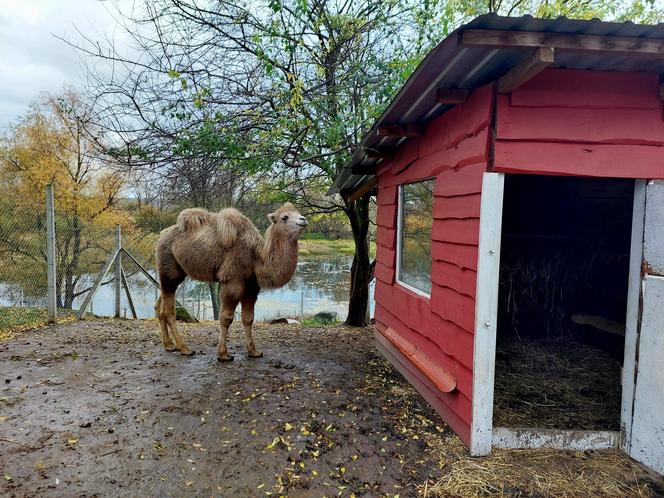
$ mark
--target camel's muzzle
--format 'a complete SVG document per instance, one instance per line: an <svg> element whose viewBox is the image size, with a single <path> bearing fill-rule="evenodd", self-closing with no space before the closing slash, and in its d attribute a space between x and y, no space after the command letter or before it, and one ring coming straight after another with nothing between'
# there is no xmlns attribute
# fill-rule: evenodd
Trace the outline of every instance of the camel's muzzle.
<svg viewBox="0 0 664 498"><path fill-rule="evenodd" d="M307 220L303 217L301 216L297 223L296 224L301 227L306 227L308 224Z"/></svg>

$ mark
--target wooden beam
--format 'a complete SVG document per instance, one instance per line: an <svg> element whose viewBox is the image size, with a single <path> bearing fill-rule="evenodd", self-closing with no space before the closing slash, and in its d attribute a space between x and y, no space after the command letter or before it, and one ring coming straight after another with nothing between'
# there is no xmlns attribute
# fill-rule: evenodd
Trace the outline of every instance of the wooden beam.
<svg viewBox="0 0 664 498"><path fill-rule="evenodd" d="M534 53L515 66L497 81L496 87L498 93L508 93L514 90L554 63L554 49L550 47L541 47L536 49Z"/></svg>
<svg viewBox="0 0 664 498"><path fill-rule="evenodd" d="M649 56L664 58L664 39L650 39L635 37L571 34L519 31L483 30L466 29L461 33L461 45L465 47L516 48L527 48L550 47L561 50L578 51Z"/></svg>
<svg viewBox="0 0 664 498"><path fill-rule="evenodd" d="M349 195L342 192L342 196L349 202L352 202L358 199L368 192L374 190L377 185L377 177L373 177L366 183L361 187L353 192Z"/></svg>
<svg viewBox="0 0 664 498"><path fill-rule="evenodd" d="M396 124L379 126L377 130L377 136L382 137L417 137L423 135L425 130L424 125L420 123L410 123L408 124Z"/></svg>
<svg viewBox="0 0 664 498"><path fill-rule="evenodd" d="M447 89L440 88L437 92L437 103L442 104L450 104L454 105L458 104L462 104L466 102L470 94L469 90L453 88Z"/></svg>
<svg viewBox="0 0 664 498"><path fill-rule="evenodd" d="M357 175L375 175L377 168L377 164L359 164L352 167L351 170L352 174Z"/></svg>
<svg viewBox="0 0 664 498"><path fill-rule="evenodd" d="M393 156L393 152L387 151L383 151L371 149L367 149L366 152L366 157L369 159L391 159Z"/></svg>

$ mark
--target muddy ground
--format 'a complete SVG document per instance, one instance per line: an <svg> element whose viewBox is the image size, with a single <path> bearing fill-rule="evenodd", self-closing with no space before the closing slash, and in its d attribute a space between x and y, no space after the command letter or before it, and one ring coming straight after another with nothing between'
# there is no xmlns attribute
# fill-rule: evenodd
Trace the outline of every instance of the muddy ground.
<svg viewBox="0 0 664 498"><path fill-rule="evenodd" d="M87 321L39 329L0 344L0 463L0 494L10 496L330 496L340 495L415 496L415 486L439 476L438 461L426 454L427 445L445 431L443 423L373 349L370 329L304 329L286 325L258 326L256 333L257 345L266 353L263 359L250 359L245 355L241 329L234 324L230 349L236 361L220 364L216 360L216 327L212 324L183 326L188 344L197 354L187 358L161 349L155 321Z"/></svg>

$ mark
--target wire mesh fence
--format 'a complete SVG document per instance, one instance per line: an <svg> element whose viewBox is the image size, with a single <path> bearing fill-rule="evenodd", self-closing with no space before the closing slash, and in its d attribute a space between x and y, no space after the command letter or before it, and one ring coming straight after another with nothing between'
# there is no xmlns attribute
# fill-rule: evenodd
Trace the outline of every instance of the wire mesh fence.
<svg viewBox="0 0 664 498"><path fill-rule="evenodd" d="M55 301L60 314L73 314L83 306L101 272L118 248L115 233L117 222L123 222L121 244L126 253L121 254L125 285L116 279L115 265L111 265L86 306L86 312L98 316L117 317L146 319L154 318L154 305L157 295L154 249L159 233L139 229L125 218L110 216L100 219L85 219L69 209L59 209L56 201L54 212L55 278ZM41 192L26 210L24 199L20 204L10 197L0 198L0 308L47 310L47 239L46 192ZM344 320L347 309L351 258L348 254L323 257L300 258L297 270L292 280L283 288L261 291L255 310L256 320L267 321L282 318L300 321L318 315L327 320ZM218 315L218 285L187 279L179 287L176 296L185 318L202 321L215 319ZM119 289L119 307L115 303Z"/></svg>

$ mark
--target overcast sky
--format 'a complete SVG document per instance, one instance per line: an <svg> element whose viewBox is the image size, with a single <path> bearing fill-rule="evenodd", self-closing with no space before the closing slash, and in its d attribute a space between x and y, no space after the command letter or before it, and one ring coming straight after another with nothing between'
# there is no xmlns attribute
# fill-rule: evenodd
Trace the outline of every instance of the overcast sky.
<svg viewBox="0 0 664 498"><path fill-rule="evenodd" d="M29 104L42 92L58 92L63 86L80 84L84 78L80 59L76 51L53 35L61 36L73 42L82 40L77 30L94 39L102 39L106 36L114 36L119 43L126 39L116 27L113 15L117 2L123 9L132 6L133 0L0 0L0 59L2 66L0 77L0 131L25 112Z"/></svg>

